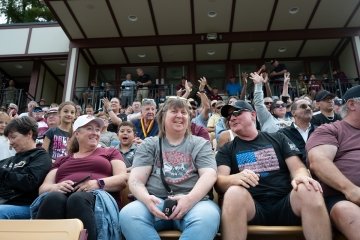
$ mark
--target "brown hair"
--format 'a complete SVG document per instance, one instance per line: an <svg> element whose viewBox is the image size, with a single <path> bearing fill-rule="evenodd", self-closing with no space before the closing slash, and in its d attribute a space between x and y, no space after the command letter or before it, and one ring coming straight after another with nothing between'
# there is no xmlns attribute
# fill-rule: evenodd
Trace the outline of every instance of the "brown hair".
<svg viewBox="0 0 360 240"><path fill-rule="evenodd" d="M79 143L74 134L68 141L67 144L67 148L68 154L73 154L79 151Z"/></svg>
<svg viewBox="0 0 360 240"><path fill-rule="evenodd" d="M63 102L59 105L58 110L58 112L59 116L62 110L66 105L70 105L74 106L75 110L75 116L77 111L76 104L74 102L70 101L67 101ZM73 122L71 125L71 128L69 132L69 136L72 136L73 131L72 130ZM60 125L61 123L61 117L60 119Z"/></svg>
<svg viewBox="0 0 360 240"><path fill-rule="evenodd" d="M167 112L169 109L174 108L185 109L188 114L190 117L190 111L188 106L187 101L179 97L169 97L161 108L157 114L156 119L158 123L159 129L159 137L164 137L166 136L165 125L165 120ZM188 120L188 127L185 133L185 136L191 134L191 121L189 116Z"/></svg>

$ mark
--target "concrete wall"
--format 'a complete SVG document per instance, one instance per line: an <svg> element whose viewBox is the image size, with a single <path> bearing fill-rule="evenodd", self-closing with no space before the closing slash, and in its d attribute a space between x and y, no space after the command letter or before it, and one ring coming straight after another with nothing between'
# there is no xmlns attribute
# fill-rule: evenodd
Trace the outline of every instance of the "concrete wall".
<svg viewBox="0 0 360 240"><path fill-rule="evenodd" d="M15 55L38 54L44 54L48 53L53 55L59 53L67 53L69 50L69 40L60 26L51 26L45 27L42 25L37 26L35 25L30 27L21 27L13 29L0 29L0 55ZM27 46L28 41L29 45Z"/></svg>

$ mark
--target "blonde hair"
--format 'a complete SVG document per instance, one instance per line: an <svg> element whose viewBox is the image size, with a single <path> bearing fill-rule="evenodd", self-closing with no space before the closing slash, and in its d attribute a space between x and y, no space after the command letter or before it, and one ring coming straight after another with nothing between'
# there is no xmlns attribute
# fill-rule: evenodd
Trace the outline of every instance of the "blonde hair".
<svg viewBox="0 0 360 240"><path fill-rule="evenodd" d="M189 115L188 122L188 128L186 129L185 136L190 135L191 133L191 126L190 111L187 102L183 98L177 97L169 97L164 104L159 110L157 114L156 119L158 123L159 128L159 132L158 136L161 137L166 137L165 122L166 115L168 110L174 108L181 109L185 109L188 115Z"/></svg>

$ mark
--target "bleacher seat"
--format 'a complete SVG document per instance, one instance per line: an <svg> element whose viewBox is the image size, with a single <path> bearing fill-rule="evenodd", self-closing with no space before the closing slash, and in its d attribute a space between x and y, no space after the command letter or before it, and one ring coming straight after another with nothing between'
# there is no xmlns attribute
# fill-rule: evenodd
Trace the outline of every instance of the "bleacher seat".
<svg viewBox="0 0 360 240"><path fill-rule="evenodd" d="M60 220L0 220L0 239L3 240L87 240L87 233L83 226L83 223L78 219L64 219Z"/></svg>

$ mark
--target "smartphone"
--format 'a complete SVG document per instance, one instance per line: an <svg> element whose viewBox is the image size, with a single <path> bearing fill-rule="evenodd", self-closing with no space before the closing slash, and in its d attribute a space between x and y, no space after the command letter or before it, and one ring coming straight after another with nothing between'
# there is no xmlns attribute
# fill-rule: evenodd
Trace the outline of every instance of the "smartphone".
<svg viewBox="0 0 360 240"><path fill-rule="evenodd" d="M177 205L177 201L175 200L170 199L166 199L164 202L163 209L163 213L167 216L169 217L172 213L173 212L173 208Z"/></svg>
<svg viewBox="0 0 360 240"><path fill-rule="evenodd" d="M74 188L78 186L80 184L90 179L90 175L87 176L79 181L73 184L73 186Z"/></svg>

